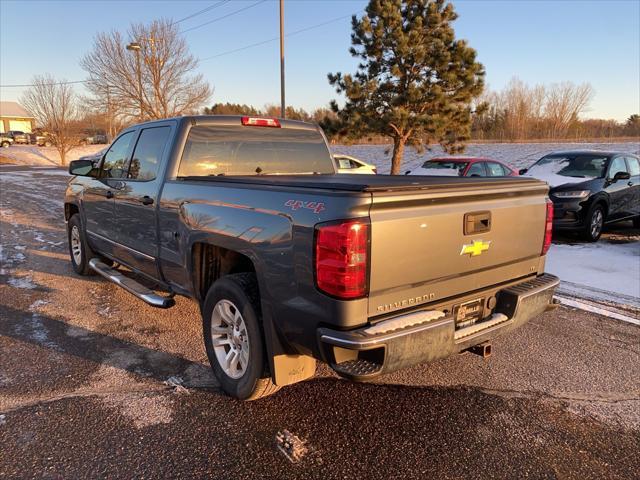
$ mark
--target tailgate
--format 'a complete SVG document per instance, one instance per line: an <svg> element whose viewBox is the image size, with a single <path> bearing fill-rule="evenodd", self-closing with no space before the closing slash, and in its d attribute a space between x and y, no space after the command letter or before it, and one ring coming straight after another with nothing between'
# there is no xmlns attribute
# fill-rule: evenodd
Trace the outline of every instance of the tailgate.
<svg viewBox="0 0 640 480"><path fill-rule="evenodd" d="M543 268L540 256L545 228L547 185L541 182L522 182L507 180L503 182L444 185L423 190L372 192L371 221L371 249L369 315L374 316L467 293L534 273Z"/></svg>

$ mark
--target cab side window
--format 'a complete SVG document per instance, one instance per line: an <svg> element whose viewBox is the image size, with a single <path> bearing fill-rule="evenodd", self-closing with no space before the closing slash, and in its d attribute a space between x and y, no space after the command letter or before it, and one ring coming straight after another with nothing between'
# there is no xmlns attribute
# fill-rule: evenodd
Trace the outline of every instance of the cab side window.
<svg viewBox="0 0 640 480"><path fill-rule="evenodd" d="M149 181L155 179L161 162L163 153L171 130L172 129L168 126L143 129L141 133L136 145L128 171L128 178L145 181Z"/></svg>
<svg viewBox="0 0 640 480"><path fill-rule="evenodd" d="M111 146L105 155L102 167L102 178L121 178L126 175L126 170L125 166L127 162L131 143L134 137L134 132L127 132L118 138Z"/></svg>
<svg viewBox="0 0 640 480"><path fill-rule="evenodd" d="M622 172L627 172L626 163L623 157L616 157L612 162L610 167L609 174L609 178L613 179L617 173Z"/></svg>
<svg viewBox="0 0 640 480"><path fill-rule="evenodd" d="M637 158L633 157L626 157L629 169L629 172L631 176L639 176L640 174L640 162Z"/></svg>
<svg viewBox="0 0 640 480"><path fill-rule="evenodd" d="M469 177L474 176L478 176L482 177L486 176L485 169L484 167L483 162L478 162L471 165L465 176Z"/></svg>

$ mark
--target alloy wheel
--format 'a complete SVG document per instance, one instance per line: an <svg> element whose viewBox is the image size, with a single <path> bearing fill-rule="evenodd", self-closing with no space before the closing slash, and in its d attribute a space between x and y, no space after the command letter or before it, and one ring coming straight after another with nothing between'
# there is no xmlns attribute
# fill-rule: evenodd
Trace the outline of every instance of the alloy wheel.
<svg viewBox="0 0 640 480"><path fill-rule="evenodd" d="M590 232L593 238L596 238L600 233L602 229L603 225L603 214L601 210L597 209L592 216L591 221L590 228Z"/></svg>
<svg viewBox="0 0 640 480"><path fill-rule="evenodd" d="M81 242L80 233L78 227L74 225L71 231L71 249L73 258L76 265L80 265L82 258L82 246Z"/></svg>
<svg viewBox="0 0 640 480"><path fill-rule="evenodd" d="M212 313L211 330L212 343L218 363L226 375L234 379L242 377L246 371L249 362L250 348L249 339L245 322L241 313L234 303L223 298L215 306Z"/></svg>

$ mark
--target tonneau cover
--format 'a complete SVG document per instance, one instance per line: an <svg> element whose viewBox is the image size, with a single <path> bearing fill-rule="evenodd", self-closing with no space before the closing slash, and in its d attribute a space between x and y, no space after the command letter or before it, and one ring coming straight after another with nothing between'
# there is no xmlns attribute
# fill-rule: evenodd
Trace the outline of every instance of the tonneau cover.
<svg viewBox="0 0 640 480"><path fill-rule="evenodd" d="M455 177L433 176L379 175L336 174L334 175L273 175L186 177L179 177L178 180L267 185L360 192L404 191L417 190L430 190L442 188L468 187L475 188L490 187L516 186L520 185L528 187L544 184L535 178L523 177Z"/></svg>

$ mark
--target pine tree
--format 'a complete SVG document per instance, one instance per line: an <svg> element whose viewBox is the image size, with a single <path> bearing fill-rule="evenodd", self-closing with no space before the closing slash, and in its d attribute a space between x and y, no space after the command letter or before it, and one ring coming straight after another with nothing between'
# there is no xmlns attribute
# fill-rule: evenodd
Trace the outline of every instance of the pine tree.
<svg viewBox="0 0 640 480"><path fill-rule="evenodd" d="M363 18L352 17L351 55L361 60L355 75L337 73L328 75L329 81L339 93L344 93L347 101L341 110L334 101L331 106L340 116L352 139L367 134L380 134L393 138L392 175L400 172L405 144L420 150L426 145L438 142L450 153L463 150L462 142L470 137L472 101L481 94L484 84L484 68L476 59L476 52L463 40L457 40L451 23L458 17L452 5L444 0L370 0Z"/></svg>

